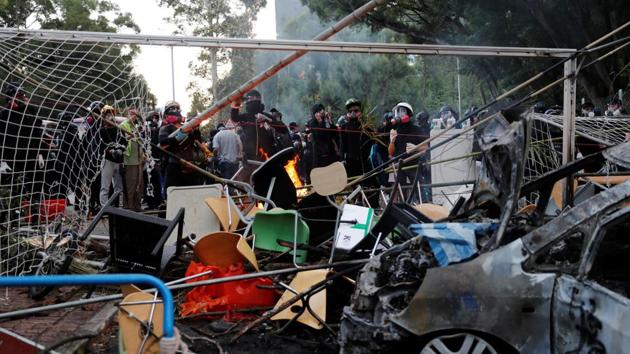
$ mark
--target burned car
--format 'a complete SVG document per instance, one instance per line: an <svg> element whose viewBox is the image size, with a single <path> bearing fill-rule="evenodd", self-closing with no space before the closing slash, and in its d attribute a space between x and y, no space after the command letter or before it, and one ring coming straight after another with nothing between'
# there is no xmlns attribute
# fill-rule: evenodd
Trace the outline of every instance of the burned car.
<svg viewBox="0 0 630 354"><path fill-rule="evenodd" d="M589 161L604 158L627 167L630 144L624 144L575 162L543 176L537 181L522 185L522 162L517 159L527 153L527 119L511 122L501 117L496 125L486 127L480 144L484 155L484 167L474 191L464 210L435 225L417 228L417 237L388 249L371 260L361 271L351 305L345 308L339 338L343 353L378 353L394 352L417 353L621 353L630 345L630 299L630 267L626 261L630 256L630 181L595 195L554 218L545 218L544 214L554 182L578 171ZM517 201L535 190L541 195L534 211L528 214L515 212ZM466 224L469 231L461 231Z"/></svg>

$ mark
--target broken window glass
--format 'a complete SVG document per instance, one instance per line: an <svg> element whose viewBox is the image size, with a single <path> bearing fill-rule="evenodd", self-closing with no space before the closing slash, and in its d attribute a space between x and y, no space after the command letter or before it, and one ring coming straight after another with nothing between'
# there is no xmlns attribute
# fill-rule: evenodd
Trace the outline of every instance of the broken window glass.
<svg viewBox="0 0 630 354"><path fill-rule="evenodd" d="M542 270L556 270L572 274L577 273L579 266L585 238L583 232L578 230L570 233L566 236L553 243L544 250L535 256L535 263L537 267Z"/></svg>
<svg viewBox="0 0 630 354"><path fill-rule="evenodd" d="M602 232L600 244L597 250L589 273L589 277L603 286L626 297L630 297L630 262L627 261L630 256L630 239L629 235L630 227L630 220L625 220L625 222L615 224L605 228Z"/></svg>

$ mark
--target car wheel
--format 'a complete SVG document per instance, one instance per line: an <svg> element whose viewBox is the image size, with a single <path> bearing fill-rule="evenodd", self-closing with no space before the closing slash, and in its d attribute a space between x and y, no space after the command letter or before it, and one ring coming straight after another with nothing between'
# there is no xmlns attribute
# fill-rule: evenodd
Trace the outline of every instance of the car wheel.
<svg viewBox="0 0 630 354"><path fill-rule="evenodd" d="M492 345L482 338L476 335L468 333L458 333L460 334L446 335L442 335L434 338L427 342L421 350L419 354L497 354L497 350Z"/></svg>

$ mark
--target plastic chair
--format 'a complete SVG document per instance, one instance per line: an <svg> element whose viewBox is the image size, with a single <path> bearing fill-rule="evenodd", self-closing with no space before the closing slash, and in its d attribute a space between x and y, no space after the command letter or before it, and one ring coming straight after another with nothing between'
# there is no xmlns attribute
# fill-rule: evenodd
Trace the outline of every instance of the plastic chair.
<svg viewBox="0 0 630 354"><path fill-rule="evenodd" d="M309 238L309 230L308 226L304 221L300 219L298 212L294 210L273 209L269 211L259 211L255 217L252 226L252 230L255 236L253 247L265 250L277 252L285 252L291 248L279 245L278 241L293 242L293 261L297 268L298 262L302 263L305 262L307 255L307 250L297 250L297 244L308 244Z"/></svg>

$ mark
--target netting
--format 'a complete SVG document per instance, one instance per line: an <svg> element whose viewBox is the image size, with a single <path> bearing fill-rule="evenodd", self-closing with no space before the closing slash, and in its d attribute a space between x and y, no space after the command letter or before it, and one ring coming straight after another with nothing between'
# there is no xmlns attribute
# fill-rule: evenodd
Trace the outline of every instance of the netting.
<svg viewBox="0 0 630 354"><path fill-rule="evenodd" d="M562 162L562 134L563 116L555 115L534 114L534 119L531 132L529 155L526 163L525 176L525 181L531 181L544 174L560 167ZM616 145L628 140L630 136L630 117L576 117L576 150L582 157L606 147ZM611 171L615 168L606 164L601 167L600 172Z"/></svg>
<svg viewBox="0 0 630 354"><path fill-rule="evenodd" d="M0 84L2 95L0 100L4 105L0 112L0 248L0 275L19 275L29 272L35 249L46 244L67 220L84 221L88 215L93 184L98 175L105 146L102 134L102 121L100 115L90 113L87 108L93 101L101 101L122 112L131 107L146 113L149 92L142 78L134 72L131 62L132 47L111 43L86 42L24 38L18 35L0 38Z"/></svg>

